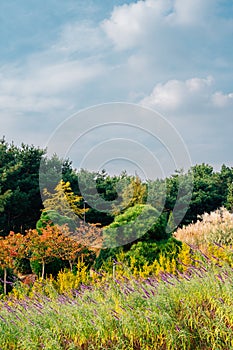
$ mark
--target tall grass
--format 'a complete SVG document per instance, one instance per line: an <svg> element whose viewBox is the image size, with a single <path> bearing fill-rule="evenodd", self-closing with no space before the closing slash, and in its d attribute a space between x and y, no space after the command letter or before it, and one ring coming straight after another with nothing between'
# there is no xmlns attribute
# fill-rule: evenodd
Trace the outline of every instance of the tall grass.
<svg viewBox="0 0 233 350"><path fill-rule="evenodd" d="M178 240L203 248L209 243L217 243L223 245L233 245L233 214L223 207L211 213L205 213L199 217L199 219L196 223L188 225L184 227L177 230L174 235Z"/></svg>
<svg viewBox="0 0 233 350"><path fill-rule="evenodd" d="M233 270L228 266L218 266L205 262L200 263L200 267L191 266L185 274L177 276L167 273L161 273L160 278L151 277L146 279L123 278L114 280L110 279L97 285L82 285L77 289L73 289L71 294L59 294L54 290L49 297L41 293L34 294L33 298L26 297L20 301L11 297L0 302L0 346L2 350L17 349L33 350L42 349L50 350L70 349L143 349L147 350L158 349L203 349L208 350L233 349L233 316L232 312L233 288L232 284Z"/></svg>

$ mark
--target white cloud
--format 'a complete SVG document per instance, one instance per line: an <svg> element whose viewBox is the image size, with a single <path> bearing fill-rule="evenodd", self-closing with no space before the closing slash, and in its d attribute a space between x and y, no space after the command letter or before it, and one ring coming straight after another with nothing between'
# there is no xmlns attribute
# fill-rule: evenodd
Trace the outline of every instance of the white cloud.
<svg viewBox="0 0 233 350"><path fill-rule="evenodd" d="M60 61L54 62L46 61L40 64L40 57L34 57L29 63L17 68L8 66L4 73L1 74L0 91L0 110L13 110L22 112L25 111L37 111L35 112L47 111L65 106L71 102L66 98L73 89L81 90L84 85L102 73L103 68L101 64L87 61L89 60L78 61L80 60Z"/></svg>
<svg viewBox="0 0 233 350"><path fill-rule="evenodd" d="M212 96L212 92L214 81L212 77L208 77L205 79L195 77L184 81L178 80L171 80L164 84L157 84L150 95L144 98L141 102L142 105L154 108L171 111L176 111L188 106L191 107L205 104L205 105L209 104Z"/></svg>
<svg viewBox="0 0 233 350"><path fill-rule="evenodd" d="M169 18L173 23L190 26L195 25L205 25L207 20L212 16L212 11L215 6L216 0L174 0L173 12L170 14Z"/></svg>
<svg viewBox="0 0 233 350"><path fill-rule="evenodd" d="M141 105L151 108L159 112L174 125L182 136L190 151L193 163L208 162L211 164L228 162L231 157L229 150L232 148L231 141L232 109L233 111L233 92L227 93L220 91L216 91L216 83L212 77L202 78L195 77L187 80L170 80L163 84L156 84L151 94L141 100Z"/></svg>
<svg viewBox="0 0 233 350"><path fill-rule="evenodd" d="M213 76L218 84L229 84L223 87L229 89L231 81L228 77L228 72L232 68L233 52L230 47L233 33L232 21L218 15L221 5L219 0L146 0L115 7L110 16L101 23L101 27L111 44L120 67L115 78L122 82L122 90L130 90L127 96L132 96L136 93L147 94L154 84L164 81L179 79L184 80L191 76ZM113 50L109 47L109 52Z"/></svg>
<svg viewBox="0 0 233 350"><path fill-rule="evenodd" d="M61 33L58 41L52 46L52 50L64 55L69 55L74 53L76 54L92 52L97 52L103 50L107 45L106 41L103 40L103 35L101 27L95 26L91 23L87 22L75 23L69 23L65 25Z"/></svg>
<svg viewBox="0 0 233 350"><path fill-rule="evenodd" d="M213 102L216 107L226 107L231 105L233 108L233 93L225 94L224 94L221 92L217 92L213 94L212 98Z"/></svg>
<svg viewBox="0 0 233 350"><path fill-rule="evenodd" d="M28 55L26 60L16 61L0 66L0 117L1 133L0 138L3 134L10 140L14 140L17 142L36 143L43 146L45 141L62 120L79 109L78 103L82 100L84 91L90 83L100 78L105 70L104 64L93 55L79 55L79 45L85 47L85 40L88 40L88 32L94 43L94 33L92 29L87 26L82 25L78 30L76 27L76 34L77 42L73 41L74 37L70 36L70 41L68 39L72 32L70 27L65 26L57 40L52 47L41 51L32 53ZM78 54L74 55L76 51Z"/></svg>
<svg viewBox="0 0 233 350"><path fill-rule="evenodd" d="M207 9L211 15L210 6L210 0L203 1L197 0L148 0L115 7L110 17L97 25L86 21L67 23L61 30L55 43L48 49L32 55L19 67L5 67L1 75L0 90L1 109L8 108L21 111L26 110L46 111L46 109L61 108L62 104L66 105L75 104L68 95L85 91L86 86L94 84L96 90L94 94L84 97L95 103L121 99L134 99L137 103L137 97L147 94L153 83L169 80L165 90L163 85L156 85L156 100L152 103L161 104L168 104L173 108L181 103L186 89L195 95L195 84L197 84L196 89L200 89L200 80L185 83L193 85L181 87L178 80L171 80L171 76L181 79L188 76L191 69L200 74L204 62L209 60L208 56L202 57L200 52L196 48L203 44L194 38L198 30L198 25L206 15ZM186 21L188 23L196 26L193 33L180 28L180 24ZM139 47L134 52L124 53L121 50ZM119 49L117 53L112 50L110 41ZM172 94L168 92L176 88L176 92ZM198 61L202 65L198 68ZM217 57L213 62L218 61ZM217 0L213 0L214 5ZM203 40L199 37L199 41Z"/></svg>
<svg viewBox="0 0 233 350"><path fill-rule="evenodd" d="M161 41L164 42L164 34L168 40L168 34L173 38L176 34L180 36L180 29L186 26L192 30L192 27L198 27L200 31L200 26L207 27L211 22L211 20L214 16L214 10L217 0L146 0L126 5L115 7L110 18L102 22L102 28L118 50L130 49L136 47L145 46L152 43L161 46Z"/></svg>
<svg viewBox="0 0 233 350"><path fill-rule="evenodd" d="M147 33L151 26L157 25L169 9L170 0L147 0L145 1L140 1L127 5L120 6L115 8L112 13L110 19L103 21L102 26L107 35L113 42L117 49L127 49L136 46L140 45L143 41Z"/></svg>

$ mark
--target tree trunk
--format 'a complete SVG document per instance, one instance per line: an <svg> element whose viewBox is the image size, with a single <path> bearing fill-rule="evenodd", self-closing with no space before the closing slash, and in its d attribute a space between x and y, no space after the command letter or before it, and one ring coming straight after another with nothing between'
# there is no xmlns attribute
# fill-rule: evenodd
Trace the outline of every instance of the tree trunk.
<svg viewBox="0 0 233 350"><path fill-rule="evenodd" d="M7 294L7 282L6 284L7 280L7 270L8 269L4 268L4 294Z"/></svg>
<svg viewBox="0 0 233 350"><path fill-rule="evenodd" d="M116 265L117 264L113 263L113 280L115 280L116 276Z"/></svg>
<svg viewBox="0 0 233 350"><path fill-rule="evenodd" d="M69 263L71 272L72 272L73 268L72 260L71 262L69 259Z"/></svg>
<svg viewBox="0 0 233 350"><path fill-rule="evenodd" d="M45 271L45 263L43 260L42 265L42 277L41 275L42 279L44 279Z"/></svg>

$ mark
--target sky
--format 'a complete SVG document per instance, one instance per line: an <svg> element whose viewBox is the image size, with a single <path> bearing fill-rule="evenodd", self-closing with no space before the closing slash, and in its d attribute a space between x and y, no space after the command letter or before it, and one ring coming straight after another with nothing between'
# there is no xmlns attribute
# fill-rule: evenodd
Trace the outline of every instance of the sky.
<svg viewBox="0 0 233 350"><path fill-rule="evenodd" d="M0 0L0 138L4 136L8 142L32 144L49 148L51 137L66 126L70 116L80 113L74 125L78 138L67 146L69 135L61 133L59 143L66 148L65 155L72 159L76 167L85 166L104 168L113 173L119 172L125 168L146 176L152 160L146 157L143 152L154 155L159 175L171 173L179 166L206 162L218 170L222 164L233 166L232 152L233 146L233 0L147 0L143 1L61 0ZM126 103L126 108L122 105L121 125L117 115L109 111L104 123L97 109L93 119L93 128L83 132L85 110L93 106L118 102ZM155 110L154 119L162 117L167 122L164 132L173 130L174 142L168 145L168 138L158 130L155 136L148 135L155 125L147 114ZM137 127L129 113L128 104L137 105L140 113L134 119L141 118ZM186 159L184 164L176 159L177 134L184 145L178 157ZM98 157L98 150L101 154L99 162L94 162ZM79 134L81 129L83 133L81 139ZM88 157L90 163L84 163Z"/></svg>

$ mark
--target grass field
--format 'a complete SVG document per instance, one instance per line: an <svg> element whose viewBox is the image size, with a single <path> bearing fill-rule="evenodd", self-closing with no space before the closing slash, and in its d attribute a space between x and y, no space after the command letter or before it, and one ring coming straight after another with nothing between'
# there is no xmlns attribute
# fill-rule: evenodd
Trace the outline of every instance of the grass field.
<svg viewBox="0 0 233 350"><path fill-rule="evenodd" d="M144 279L127 278L121 276L120 280L109 278L91 285L83 285L67 294L59 294L51 287L47 287L46 293L35 293L33 297L25 296L17 299L12 296L0 301L0 350L21 349L29 350L43 349L50 350L67 349L128 349L191 349L228 350L233 349L233 269L226 265L215 265L204 262L198 267L191 266L186 273L175 275L161 272L160 277L151 277ZM46 282L41 282L43 289Z"/></svg>

